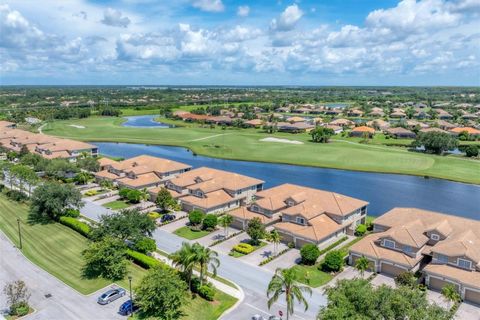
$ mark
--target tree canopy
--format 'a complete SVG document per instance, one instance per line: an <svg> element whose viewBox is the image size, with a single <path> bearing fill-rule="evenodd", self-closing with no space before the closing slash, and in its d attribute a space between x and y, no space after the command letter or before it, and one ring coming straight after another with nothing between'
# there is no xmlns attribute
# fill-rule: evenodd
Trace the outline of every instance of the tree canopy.
<svg viewBox="0 0 480 320"><path fill-rule="evenodd" d="M440 154L446 151L454 149L458 147L458 140L453 136L447 133L442 132L438 132L432 131L433 132L420 133L416 139L412 144L415 147L424 147L426 152Z"/></svg>
<svg viewBox="0 0 480 320"><path fill-rule="evenodd" d="M30 209L32 214L38 217L47 217L55 219L65 214L66 210L71 209L80 209L83 205L81 193L71 185L67 184L63 184L56 182L46 182L35 189L32 196Z"/></svg>
<svg viewBox="0 0 480 320"><path fill-rule="evenodd" d="M316 127L316 128L309 132L312 137L312 142L323 143L328 143L330 137L334 135L334 133L333 129L324 127Z"/></svg>
<svg viewBox="0 0 480 320"><path fill-rule="evenodd" d="M90 242L89 246L82 253L85 260L85 264L83 271L84 276L88 278L94 278L101 276L107 279L116 280L121 279L126 275L127 269L127 262L125 258L125 245L121 240L110 237L104 237L101 241L95 242Z"/></svg>

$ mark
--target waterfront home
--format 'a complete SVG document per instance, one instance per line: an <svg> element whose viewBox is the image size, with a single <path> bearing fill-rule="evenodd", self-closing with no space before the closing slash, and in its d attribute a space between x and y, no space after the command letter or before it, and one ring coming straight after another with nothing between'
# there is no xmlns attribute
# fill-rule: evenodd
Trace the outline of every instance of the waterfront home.
<svg viewBox="0 0 480 320"><path fill-rule="evenodd" d="M179 162L147 155L141 155L136 157L117 162L109 159L101 159L101 167L103 170L95 174L97 181L105 180L109 180L121 187L126 187L134 189L139 189L155 187L162 185L168 180L191 169L191 166Z"/></svg>
<svg viewBox="0 0 480 320"><path fill-rule="evenodd" d="M457 135L463 132L467 132L469 135L474 136L480 136L480 130L470 127L457 127L450 130L448 131L451 133L455 135Z"/></svg>
<svg viewBox="0 0 480 320"><path fill-rule="evenodd" d="M258 179L235 173L206 167L202 167L184 173L166 183L166 186L174 198L178 199L184 211L188 212L195 209L198 209L206 213L215 213L227 211L238 207L250 203L257 192L262 190L264 181ZM153 201L160 188L155 188L149 192Z"/></svg>
<svg viewBox="0 0 480 320"><path fill-rule="evenodd" d="M375 133L375 129L365 126L360 126L352 129L350 133L350 136L355 137L364 137L364 135L368 135L368 137L372 137Z"/></svg>
<svg viewBox="0 0 480 320"><path fill-rule="evenodd" d="M357 258L364 256L370 261L370 270L395 276L406 271L416 272L421 271L425 278L425 282L428 287L435 290L441 290L446 284L453 284L466 302L480 303L480 221L414 208L394 208L373 221L373 234L367 236L351 247L349 255L349 264L354 265Z"/></svg>
<svg viewBox="0 0 480 320"><path fill-rule="evenodd" d="M357 226L365 222L368 202L332 192L290 184L284 184L277 187L269 189L272 196L265 199L256 200L252 207L254 211L258 212L254 206L263 212L278 210L281 217L281 221L273 225L282 237L282 241L286 243L293 243L295 247L300 248L307 243L312 243L318 245L323 243L332 241L346 234L353 235Z"/></svg>
<svg viewBox="0 0 480 320"><path fill-rule="evenodd" d="M284 132L297 133L304 132L308 132L314 128L315 128L315 125L304 122L298 122L294 123L286 122L279 122L278 121L277 126L278 131Z"/></svg>
<svg viewBox="0 0 480 320"><path fill-rule="evenodd" d="M408 138L412 139L416 138L416 134L413 132L409 130L402 127L395 127L393 128L389 128L384 131L387 133L387 134L396 138Z"/></svg>
<svg viewBox="0 0 480 320"><path fill-rule="evenodd" d="M384 120L380 119L376 119L367 122L366 125L373 128L378 131L383 131L389 128L390 128L391 124L388 122Z"/></svg>

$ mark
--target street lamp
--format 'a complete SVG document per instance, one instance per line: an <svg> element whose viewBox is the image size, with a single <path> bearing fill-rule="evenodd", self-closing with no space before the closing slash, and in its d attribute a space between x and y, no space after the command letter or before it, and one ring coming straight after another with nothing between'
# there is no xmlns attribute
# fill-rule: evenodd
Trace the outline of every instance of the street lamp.
<svg viewBox="0 0 480 320"><path fill-rule="evenodd" d="M128 276L129 284L129 292L131 304L130 305L131 310L131 314L133 314L133 306L132 289L132 276Z"/></svg>
<svg viewBox="0 0 480 320"><path fill-rule="evenodd" d="M19 235L19 249L22 250L22 240L21 231L20 224L20 220L21 219L17 218L18 231Z"/></svg>

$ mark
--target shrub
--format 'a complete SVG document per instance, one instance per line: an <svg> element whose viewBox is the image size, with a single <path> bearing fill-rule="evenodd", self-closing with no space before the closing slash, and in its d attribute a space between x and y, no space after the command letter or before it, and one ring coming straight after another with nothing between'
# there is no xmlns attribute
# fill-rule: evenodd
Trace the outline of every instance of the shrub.
<svg viewBox="0 0 480 320"><path fill-rule="evenodd" d="M215 289L207 285L203 285L199 288L198 292L200 296L209 301L213 301L215 296Z"/></svg>
<svg viewBox="0 0 480 320"><path fill-rule="evenodd" d="M201 282L199 277L193 276L192 275L191 284L191 291L195 293L198 293L201 286Z"/></svg>
<svg viewBox="0 0 480 320"><path fill-rule="evenodd" d="M22 202L26 200L28 198L24 193L17 190L7 190L5 194L10 199L17 202Z"/></svg>
<svg viewBox="0 0 480 320"><path fill-rule="evenodd" d="M398 286L402 286L415 287L417 284L417 279L413 273L408 271L407 271L397 275L395 278L395 284Z"/></svg>
<svg viewBox="0 0 480 320"><path fill-rule="evenodd" d="M86 237L89 237L91 229L89 225L80 221L79 221L75 218L66 216L62 216L59 218L59 222L64 225L76 231L82 235Z"/></svg>
<svg viewBox="0 0 480 320"><path fill-rule="evenodd" d="M150 212L146 215L149 215L147 216L153 220L155 220L161 217L161 214L157 212Z"/></svg>
<svg viewBox="0 0 480 320"><path fill-rule="evenodd" d="M65 214L63 215L67 217L78 218L80 215L80 211L77 209L67 209L66 211L65 209Z"/></svg>
<svg viewBox="0 0 480 320"><path fill-rule="evenodd" d="M466 156L469 157L477 157L479 154L479 148L477 146L473 145L469 145L465 150Z"/></svg>
<svg viewBox="0 0 480 320"><path fill-rule="evenodd" d="M123 199L127 199L128 195L131 190L132 189L126 188L121 188L118 193L121 198Z"/></svg>
<svg viewBox="0 0 480 320"><path fill-rule="evenodd" d="M213 229L217 226L218 222L218 219L216 215L212 214L207 214L203 220L203 228L209 230Z"/></svg>
<svg viewBox="0 0 480 320"><path fill-rule="evenodd" d="M253 246L247 243L242 243L235 245L233 248L234 251L244 254L248 254L254 251L255 249Z"/></svg>
<svg viewBox="0 0 480 320"><path fill-rule="evenodd" d="M98 194L97 190L90 190L84 193L84 195L88 197L97 195Z"/></svg>
<svg viewBox="0 0 480 320"><path fill-rule="evenodd" d="M139 252L128 249L127 248L126 253L129 259L130 259L135 263L140 266L147 269L153 268L157 266L160 266L162 263L156 259Z"/></svg>
<svg viewBox="0 0 480 320"><path fill-rule="evenodd" d="M130 203L138 203L141 201L142 197L142 192L138 190L133 189L129 191L127 195L127 198Z"/></svg>
<svg viewBox="0 0 480 320"><path fill-rule="evenodd" d="M358 236L363 236L366 232L367 230L367 226L363 224L360 224L356 227L355 231L355 235Z"/></svg>
<svg viewBox="0 0 480 320"><path fill-rule="evenodd" d="M308 265L312 265L316 263L316 261L320 255L320 251L316 245L312 244L306 244L301 248L300 252L303 265L304 264Z"/></svg>
<svg viewBox="0 0 480 320"><path fill-rule="evenodd" d="M295 243L293 242L289 242L287 245L288 247L292 249L295 248Z"/></svg>
<svg viewBox="0 0 480 320"><path fill-rule="evenodd" d="M155 251L157 247L156 248L156 244L155 240L147 237L142 237L144 238L141 238L135 242L134 246L136 250L142 253L147 253Z"/></svg>
<svg viewBox="0 0 480 320"><path fill-rule="evenodd" d="M190 212L188 216L190 224L194 226L201 224L204 218L205 214L201 211L198 210L194 210Z"/></svg>
<svg viewBox="0 0 480 320"><path fill-rule="evenodd" d="M335 250L328 252L325 257L324 261L321 266L321 268L325 271L329 271L336 272L340 271L343 267L344 263L343 255L341 251Z"/></svg>
<svg viewBox="0 0 480 320"><path fill-rule="evenodd" d="M13 316L21 317L27 315L28 313L30 308L27 302L26 301L22 301L15 304L10 307L10 315Z"/></svg>

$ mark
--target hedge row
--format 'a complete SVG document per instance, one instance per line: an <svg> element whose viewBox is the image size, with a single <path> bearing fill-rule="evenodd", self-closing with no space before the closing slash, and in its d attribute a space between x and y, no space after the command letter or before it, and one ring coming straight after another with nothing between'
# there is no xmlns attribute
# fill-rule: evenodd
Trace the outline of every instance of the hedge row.
<svg viewBox="0 0 480 320"><path fill-rule="evenodd" d="M146 255L142 253L128 249L126 251L128 258L138 265L146 269L148 269L161 265L162 263L158 260L152 257Z"/></svg>
<svg viewBox="0 0 480 320"><path fill-rule="evenodd" d="M59 222L64 225L76 231L84 236L88 238L91 230L90 226L85 223L82 222L72 217L62 216L59 218Z"/></svg>
<svg viewBox="0 0 480 320"><path fill-rule="evenodd" d="M330 245L327 247L321 250L320 251L320 256L324 254L337 246L341 243L347 240L348 238L348 236L345 236Z"/></svg>

